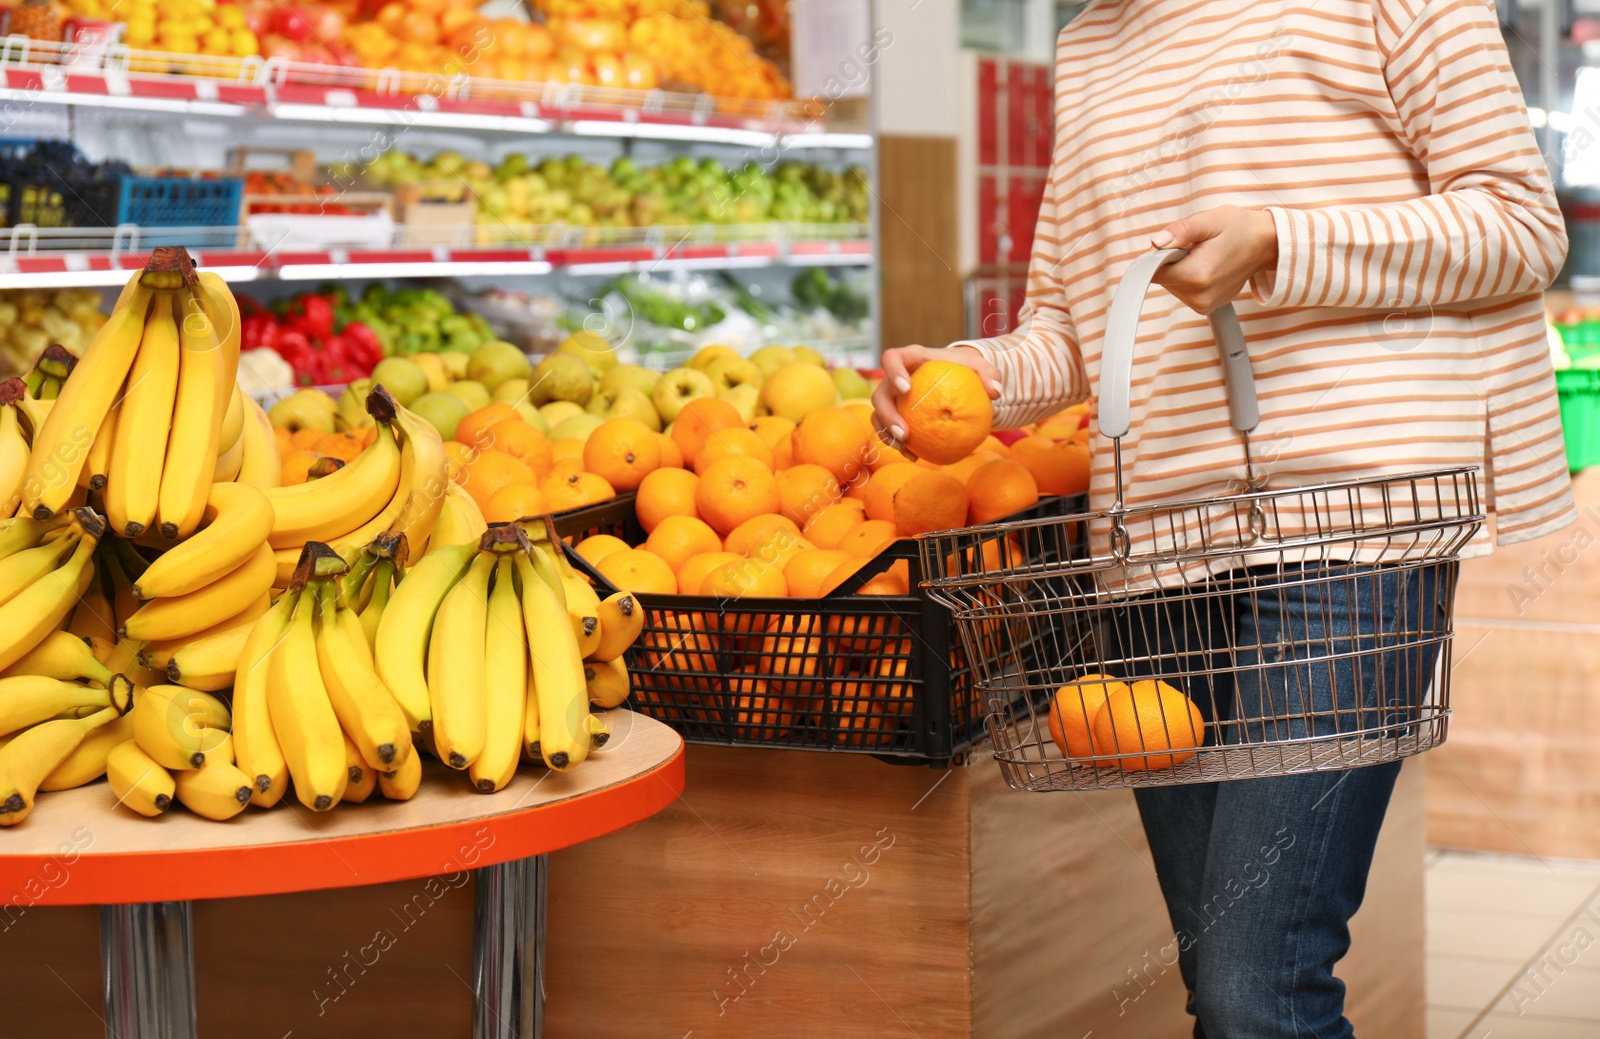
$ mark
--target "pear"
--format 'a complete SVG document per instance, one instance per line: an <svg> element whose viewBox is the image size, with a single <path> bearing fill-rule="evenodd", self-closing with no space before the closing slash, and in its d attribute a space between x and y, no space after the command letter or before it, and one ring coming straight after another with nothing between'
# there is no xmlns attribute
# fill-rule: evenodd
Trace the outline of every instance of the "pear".
<svg viewBox="0 0 1600 1039"><path fill-rule="evenodd" d="M472 380L455 380L444 392L456 396L468 405L469 411L475 411L488 406L492 401L489 392L482 384Z"/></svg>
<svg viewBox="0 0 1600 1039"><path fill-rule="evenodd" d="M819 367L827 368L826 359L816 349L806 346L798 346L791 349L797 362L809 364Z"/></svg>
<svg viewBox="0 0 1600 1039"><path fill-rule="evenodd" d="M759 368L766 379L771 379L776 372L785 367L799 363L794 351L787 347L776 345L767 345L751 353L749 360Z"/></svg>
<svg viewBox="0 0 1600 1039"><path fill-rule="evenodd" d="M552 440L563 439L587 440L591 433L606 421L599 416L581 412L566 419L551 428L549 436Z"/></svg>
<svg viewBox="0 0 1600 1039"><path fill-rule="evenodd" d="M547 427L552 429L567 418L584 413L582 407L570 401L553 401L542 406L537 409Z"/></svg>
<svg viewBox="0 0 1600 1039"><path fill-rule="evenodd" d="M528 378L531 370L531 363L526 355L517 347L504 341L492 340L482 344L470 355L466 368L467 377L482 384L491 393L507 380L515 378Z"/></svg>
<svg viewBox="0 0 1600 1039"><path fill-rule="evenodd" d="M869 398L875 389L873 383L853 368L841 367L830 370L830 374L841 398L846 400Z"/></svg>
<svg viewBox="0 0 1600 1039"><path fill-rule="evenodd" d="M613 391L625 388L637 389L648 397L653 393L661 378L661 373L638 365L628 364L619 364L607 372L600 378L598 389L602 391Z"/></svg>
<svg viewBox="0 0 1600 1039"><path fill-rule="evenodd" d="M467 369L470 359L469 355L456 350L442 350L435 354L443 366L449 378L455 380L467 378Z"/></svg>
<svg viewBox="0 0 1600 1039"><path fill-rule="evenodd" d="M357 429L373 425L375 420L367 412L365 404L367 396L371 393L375 382L371 377L350 382L339 397L337 404L336 424L338 428L345 430Z"/></svg>
<svg viewBox="0 0 1600 1039"><path fill-rule="evenodd" d="M594 376L582 359L569 353L559 353L546 356L532 370L530 376L529 401L537 406L556 400L569 401L578 405L580 411L592 395L594 388Z"/></svg>
<svg viewBox="0 0 1600 1039"><path fill-rule="evenodd" d="M586 331L577 331L557 345L556 353L569 355L579 358L592 372L597 379L617 365L618 361L615 351L608 342L596 334Z"/></svg>
<svg viewBox="0 0 1600 1039"><path fill-rule="evenodd" d="M428 393L416 399L409 409L434 426L444 440L452 440L459 422L471 412L467 404L458 397L448 393Z"/></svg>
<svg viewBox="0 0 1600 1039"><path fill-rule="evenodd" d="M401 406L408 407L416 399L431 389L430 381L427 374L421 366L409 358L400 356L383 358L373 369L372 381L385 387Z"/></svg>
<svg viewBox="0 0 1600 1039"><path fill-rule="evenodd" d="M712 344L701 348L687 361L687 367L700 371L705 371L711 363L721 358L738 358L737 352L728 346L717 344Z"/></svg>
<svg viewBox="0 0 1600 1039"><path fill-rule="evenodd" d="M746 423L753 421L757 414L760 391L756 386L747 383L732 387L719 394L720 398L732 405Z"/></svg>
<svg viewBox="0 0 1600 1039"><path fill-rule="evenodd" d="M529 383L528 378L510 378L501 383L491 391L492 400L496 402L514 403L524 400L527 394Z"/></svg>

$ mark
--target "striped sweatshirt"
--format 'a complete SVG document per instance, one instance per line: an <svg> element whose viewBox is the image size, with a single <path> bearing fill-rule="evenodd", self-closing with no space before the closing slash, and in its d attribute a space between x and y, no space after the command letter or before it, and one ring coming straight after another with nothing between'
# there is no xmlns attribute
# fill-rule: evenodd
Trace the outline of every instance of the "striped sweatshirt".
<svg viewBox="0 0 1600 1039"><path fill-rule="evenodd" d="M1061 32L1057 50L1053 164L1034 241L1026 303L1017 332L972 342L1004 375L996 426L1020 426L1095 392L1107 311L1120 274L1164 225L1225 203L1270 211L1276 226L1279 259L1237 301L1263 414L1251 445L1268 489L1456 465L1479 465L1480 491L1501 544L1533 538L1575 519L1544 322L1542 293L1566 257L1564 226L1490 5L1477 0L1098 0ZM1241 490L1244 452L1227 418L1221 371L1207 321L1157 285L1147 299L1135 347L1131 432L1123 441L1123 470L1129 506L1211 497ZM1112 501L1112 452L1096 434L1091 502L1102 509ZM1463 554L1488 552L1487 529Z"/></svg>

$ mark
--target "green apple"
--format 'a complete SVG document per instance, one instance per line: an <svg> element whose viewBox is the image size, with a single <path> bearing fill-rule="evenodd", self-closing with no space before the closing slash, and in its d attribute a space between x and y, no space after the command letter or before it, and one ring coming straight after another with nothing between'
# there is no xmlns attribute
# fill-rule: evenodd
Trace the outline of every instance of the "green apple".
<svg viewBox="0 0 1600 1039"><path fill-rule="evenodd" d="M701 347L689 360L686 366L698 371L705 371L711 363L721 358L735 358L739 356L737 352L728 346L717 344Z"/></svg>
<svg viewBox="0 0 1600 1039"><path fill-rule="evenodd" d="M615 351L605 339L589 331L577 331L557 345L556 353L574 356L582 360L598 379L618 364Z"/></svg>
<svg viewBox="0 0 1600 1039"><path fill-rule="evenodd" d="M552 440L565 439L586 440L593 431L606 421L599 416L581 412L568 418L551 428L549 436Z"/></svg>
<svg viewBox="0 0 1600 1039"><path fill-rule="evenodd" d="M528 378L532 364L522 350L507 342L494 340L482 344L470 355L467 366L467 377L482 384L491 393L507 380L515 378Z"/></svg>
<svg viewBox="0 0 1600 1039"><path fill-rule="evenodd" d="M857 399L868 398L872 395L874 388L873 383L853 368L839 367L831 370L830 374L841 398L846 399Z"/></svg>
<svg viewBox="0 0 1600 1039"><path fill-rule="evenodd" d="M826 368L827 364L826 360L816 349L806 346L798 346L791 349L798 363L804 363Z"/></svg>
<svg viewBox="0 0 1600 1039"><path fill-rule="evenodd" d="M654 431L659 432L661 428L660 417L648 396L635 388L625 387L617 390L600 390L591 399L586 408L587 413L601 416L605 420L627 417L637 419Z"/></svg>
<svg viewBox="0 0 1600 1039"><path fill-rule="evenodd" d="M758 391L765 378L760 369L752 362L738 357L722 357L714 360L706 367L705 373L711 380L718 394L722 395L732 388L739 386L749 386Z"/></svg>
<svg viewBox="0 0 1600 1039"><path fill-rule="evenodd" d="M531 370L529 400L536 405L542 405L551 401L569 401L579 406L580 411L590 398L594 389L594 376L582 359L573 355L560 353L546 356Z"/></svg>
<svg viewBox="0 0 1600 1039"><path fill-rule="evenodd" d="M567 418L584 413L582 406L570 401L553 401L542 406L538 409L547 426L552 429Z"/></svg>
<svg viewBox="0 0 1600 1039"><path fill-rule="evenodd" d="M670 422L675 420L685 404L692 400L715 395L715 387L707 374L688 368L678 368L664 374L651 398L661 419Z"/></svg>
<svg viewBox="0 0 1600 1039"><path fill-rule="evenodd" d="M465 402L458 397L448 393L428 393L417 398L409 409L434 426L445 440L452 440L459 422L469 414L470 410Z"/></svg>
<svg viewBox="0 0 1600 1039"><path fill-rule="evenodd" d="M774 373L785 367L799 363L793 350L787 347L776 345L767 345L752 353L749 359L762 373L765 378L770 379Z"/></svg>
<svg viewBox="0 0 1600 1039"><path fill-rule="evenodd" d="M599 382L598 389L602 391L613 391L625 388L633 388L648 396L653 393L661 378L661 373L638 365L628 364L619 364L603 375Z"/></svg>
<svg viewBox="0 0 1600 1039"><path fill-rule="evenodd" d="M306 427L329 435L335 431L335 417L338 411L336 402L322 391L304 388L273 404L268 410L269 421L274 427L285 429L292 432Z"/></svg>
<svg viewBox="0 0 1600 1039"><path fill-rule="evenodd" d="M412 402L429 390L429 382L427 374L422 367L407 357L394 356L385 358L374 367L372 377L374 382L385 387L401 406L409 407Z"/></svg>
<svg viewBox="0 0 1600 1039"><path fill-rule="evenodd" d="M446 389L446 393L456 396L468 405L469 411L476 411L489 405L493 401L488 391L481 383L471 380L456 380Z"/></svg>
<svg viewBox="0 0 1600 1039"><path fill-rule="evenodd" d="M731 387L718 395L723 400L734 406L746 423L753 421L757 414L760 391L756 386L747 383Z"/></svg>

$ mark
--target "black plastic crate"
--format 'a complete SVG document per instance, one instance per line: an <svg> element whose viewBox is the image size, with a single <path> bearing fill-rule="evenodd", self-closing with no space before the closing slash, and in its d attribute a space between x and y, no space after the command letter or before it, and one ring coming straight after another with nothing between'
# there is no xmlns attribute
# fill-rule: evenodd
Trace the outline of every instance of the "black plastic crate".
<svg viewBox="0 0 1600 1039"><path fill-rule="evenodd" d="M984 711L948 611L917 588L922 575L915 542L903 538L871 560L830 596L819 599L737 598L640 594L647 615L642 635L627 655L632 707L675 728L688 742L730 745L753 745L865 753L902 760L944 763L984 737ZM613 534L635 546L644 540L630 495L555 516L557 533L573 545L594 534ZM911 588L909 596L853 595L863 584L894 567L905 567ZM1081 507L1081 499L1048 498L1011 518L1063 514ZM615 589L568 544L567 556L607 594Z"/></svg>

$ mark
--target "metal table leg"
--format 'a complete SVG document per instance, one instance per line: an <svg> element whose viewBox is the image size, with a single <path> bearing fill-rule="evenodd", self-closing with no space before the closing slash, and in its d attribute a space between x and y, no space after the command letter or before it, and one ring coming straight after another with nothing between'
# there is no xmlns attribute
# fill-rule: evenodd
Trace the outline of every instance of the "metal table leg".
<svg viewBox="0 0 1600 1039"><path fill-rule="evenodd" d="M548 864L546 855L479 869L476 874L474 975L477 999L474 1008L473 1039L538 1039L543 1033L545 915Z"/></svg>
<svg viewBox="0 0 1600 1039"><path fill-rule="evenodd" d="M194 992L192 907L188 901L101 906L100 926L106 1031L109 1039L196 1039L196 1009Z"/></svg>

